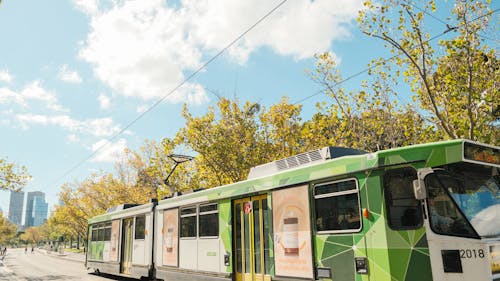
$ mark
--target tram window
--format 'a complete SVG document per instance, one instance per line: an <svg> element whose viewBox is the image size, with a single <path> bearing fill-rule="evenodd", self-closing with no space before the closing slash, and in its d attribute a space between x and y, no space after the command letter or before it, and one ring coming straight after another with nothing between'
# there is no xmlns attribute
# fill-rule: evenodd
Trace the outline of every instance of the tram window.
<svg viewBox="0 0 500 281"><path fill-rule="evenodd" d="M387 218L390 228L396 230L401 230L416 229L422 227L423 223L422 211L420 203L414 196L413 189L413 180L417 179L417 175L416 170L410 167L396 169L387 171L383 176L385 199L387 210Z"/></svg>
<svg viewBox="0 0 500 281"><path fill-rule="evenodd" d="M211 204L209 205L203 205L199 207L199 237L218 237L219 233L219 224L218 211L217 204Z"/></svg>
<svg viewBox="0 0 500 281"><path fill-rule="evenodd" d="M104 231L104 241L110 241L111 239L111 222L107 222L109 223L106 223Z"/></svg>
<svg viewBox="0 0 500 281"><path fill-rule="evenodd" d="M104 241L104 223L100 223L99 225L98 232L98 241Z"/></svg>
<svg viewBox="0 0 500 281"><path fill-rule="evenodd" d="M98 226L99 225L95 224L93 225L92 226L92 232L91 241L98 241Z"/></svg>
<svg viewBox="0 0 500 281"><path fill-rule="evenodd" d="M356 180L351 179L314 186L315 187L314 192L315 198L316 230L320 232L325 231L332 232L336 231L343 232L359 231L361 228L361 224L358 189Z"/></svg>
<svg viewBox="0 0 500 281"><path fill-rule="evenodd" d="M196 207L188 207L190 208L185 208L181 209L180 228L180 237L183 238L195 238L197 235L197 216L196 218L197 212Z"/></svg>
<svg viewBox="0 0 500 281"><path fill-rule="evenodd" d="M145 215L136 217L135 222L135 232L134 239L145 239Z"/></svg>

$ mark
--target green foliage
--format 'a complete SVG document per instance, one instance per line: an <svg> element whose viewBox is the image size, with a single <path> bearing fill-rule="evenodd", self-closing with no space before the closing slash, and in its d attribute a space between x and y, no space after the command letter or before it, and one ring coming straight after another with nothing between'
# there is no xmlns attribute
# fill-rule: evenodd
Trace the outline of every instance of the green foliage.
<svg viewBox="0 0 500 281"><path fill-rule="evenodd" d="M431 0L418 2L419 7L404 0L384 0L377 4L365 0L366 9L360 12L359 20L361 29L365 34L381 39L395 56L389 60L374 60L371 65L373 69L370 74L387 79L395 79L401 76L410 85L418 108L427 119L438 128L444 138L465 138L495 144L499 143L498 109L499 105L498 93L499 63L497 51L486 44L484 39L489 32L492 20L489 6L491 1L476 1L470 0L456 1L453 10L449 11L448 24L443 26L442 34L447 36L436 44L432 44L428 21L437 18L435 1ZM439 13L444 19L445 10Z"/></svg>
<svg viewBox="0 0 500 281"><path fill-rule="evenodd" d="M317 104L318 111L310 121L306 122L303 132L306 145L310 149L328 145L349 147L361 149L367 151L374 151L407 145L437 139L432 127L427 124L420 114L408 106L402 107L397 102L390 99L390 94L395 95L391 89L390 77L380 72L377 80L368 85L365 81L364 86L365 90L347 93L345 89L340 86L343 79L336 65L334 57L329 53L324 53L316 56L317 64L312 78L325 89L325 93L331 98L331 103Z"/></svg>

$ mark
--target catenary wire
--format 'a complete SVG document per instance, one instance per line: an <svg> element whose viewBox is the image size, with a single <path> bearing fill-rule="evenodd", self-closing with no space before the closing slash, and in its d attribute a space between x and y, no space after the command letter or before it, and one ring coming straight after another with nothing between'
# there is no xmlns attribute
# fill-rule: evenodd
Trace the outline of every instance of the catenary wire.
<svg viewBox="0 0 500 281"><path fill-rule="evenodd" d="M55 184L70 174L74 171L84 163L93 157L105 147L113 140L124 133L128 129L138 121L164 101L167 98L174 93L181 87L184 85L210 64L218 58L230 48L237 42L245 36L259 24L267 18L287 2L289 0L283 0L280 2L237 37L233 40L196 70L166 94L150 106L145 111L141 113L134 119L130 122L122 129L111 137L107 139L105 143L100 146L89 155L66 171L63 175L53 181L48 185L50 186Z"/></svg>
<svg viewBox="0 0 500 281"><path fill-rule="evenodd" d="M378 62L374 65L364 69L336 83L332 86L337 86L346 82L369 71L374 68L391 60L397 57L402 55L404 53L399 53L383 60L384 61ZM453 30L455 30L464 25L463 23L457 26L453 27L445 23L447 29L439 34L432 37L423 42L426 43L432 41L440 37ZM295 102L294 105L298 104L303 102L324 92L324 88L323 90L318 91ZM500 11L500 7L487 13L483 15L479 16L469 22L476 21L484 17L489 16ZM417 48L418 46L414 47Z"/></svg>
<svg viewBox="0 0 500 281"><path fill-rule="evenodd" d="M170 91L130 122L122 129L110 138L102 145L98 147L95 151L75 165L61 176L49 184L49 186L55 184L70 174L87 161L93 157L113 140L125 132L129 128L142 118L166 99L200 72L224 53L237 42L289 0L283 0L242 33L217 53ZM376 64L358 72L334 84L335 87L365 73L381 64L391 60L396 57L402 55L402 53L390 57ZM447 30L425 41L427 42L432 41L442 36L450 31L458 28L464 24L454 27L447 25ZM301 103L324 92L323 89L295 102L294 105ZM476 18L469 22L473 22L482 18L493 14L499 11L500 7ZM218 98L221 98L217 95Z"/></svg>

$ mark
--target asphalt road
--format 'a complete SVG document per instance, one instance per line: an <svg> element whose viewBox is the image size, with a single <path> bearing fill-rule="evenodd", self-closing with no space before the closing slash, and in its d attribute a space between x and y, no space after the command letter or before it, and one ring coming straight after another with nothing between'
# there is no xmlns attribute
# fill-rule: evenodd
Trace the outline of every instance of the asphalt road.
<svg viewBox="0 0 500 281"><path fill-rule="evenodd" d="M97 281L112 280L123 280L123 278L108 276L103 277L92 274L84 266L82 262L66 259L62 257L52 256L39 251L24 253L24 249L8 249L6 257L0 264L0 281L42 281L73 280Z"/></svg>

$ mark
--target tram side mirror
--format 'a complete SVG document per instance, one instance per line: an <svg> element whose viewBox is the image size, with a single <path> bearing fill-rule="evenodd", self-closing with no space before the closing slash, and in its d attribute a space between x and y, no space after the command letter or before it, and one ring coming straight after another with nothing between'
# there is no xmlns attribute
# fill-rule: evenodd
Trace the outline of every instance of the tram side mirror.
<svg viewBox="0 0 500 281"><path fill-rule="evenodd" d="M426 193L425 185L423 180L417 179L418 180L414 180L413 183L414 195L417 200L423 200L427 198Z"/></svg>

